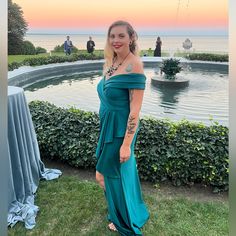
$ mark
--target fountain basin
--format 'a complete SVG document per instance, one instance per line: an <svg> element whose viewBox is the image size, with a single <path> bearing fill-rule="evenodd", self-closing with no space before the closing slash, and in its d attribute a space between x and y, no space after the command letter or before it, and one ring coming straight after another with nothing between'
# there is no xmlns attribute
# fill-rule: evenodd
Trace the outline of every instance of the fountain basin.
<svg viewBox="0 0 236 236"><path fill-rule="evenodd" d="M185 71L179 75L189 79L189 86L178 89L159 85L157 86L153 85L151 78L156 76L155 69L159 67L163 58L156 58L146 57L142 58L144 65L144 72L147 78L146 82L146 86L141 115L142 116L150 115L157 118L169 118L175 120L179 120L184 118L194 121L200 121L206 124L211 124L210 116L221 124L228 125L228 63L188 61L182 58L181 62L185 63L191 67L191 71ZM73 106L85 110L98 112L99 106L99 101L96 89L97 85L101 79L104 60L95 61L82 61L62 63L33 67L22 67L8 73L8 84L22 87L24 88L27 101L40 100L51 102L58 106L65 107Z"/></svg>

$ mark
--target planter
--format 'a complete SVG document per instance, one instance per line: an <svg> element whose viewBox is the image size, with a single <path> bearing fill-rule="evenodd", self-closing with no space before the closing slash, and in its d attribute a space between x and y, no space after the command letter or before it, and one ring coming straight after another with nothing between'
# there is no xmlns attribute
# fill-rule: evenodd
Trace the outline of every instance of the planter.
<svg viewBox="0 0 236 236"><path fill-rule="evenodd" d="M153 76L151 79L151 83L156 86L166 87L177 88L183 88L189 86L189 80L185 78L177 76L176 75L176 79L170 80L163 77L165 76Z"/></svg>

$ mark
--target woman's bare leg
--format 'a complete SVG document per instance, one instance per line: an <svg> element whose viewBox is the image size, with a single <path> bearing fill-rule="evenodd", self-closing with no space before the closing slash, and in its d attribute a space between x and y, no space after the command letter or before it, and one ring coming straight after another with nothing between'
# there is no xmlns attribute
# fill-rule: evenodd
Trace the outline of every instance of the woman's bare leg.
<svg viewBox="0 0 236 236"><path fill-rule="evenodd" d="M104 177L100 172L96 171L96 179L100 187L105 191L104 178ZM111 231L117 231L117 230L114 224L111 222L108 226Z"/></svg>
<svg viewBox="0 0 236 236"><path fill-rule="evenodd" d="M96 179L100 187L104 189L105 191L104 178L104 177L100 172L96 171Z"/></svg>

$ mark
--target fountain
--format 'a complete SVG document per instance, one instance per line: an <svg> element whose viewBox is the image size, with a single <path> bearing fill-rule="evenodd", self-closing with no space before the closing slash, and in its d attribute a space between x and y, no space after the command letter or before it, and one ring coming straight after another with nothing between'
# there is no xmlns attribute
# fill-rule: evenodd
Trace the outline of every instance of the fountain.
<svg viewBox="0 0 236 236"><path fill-rule="evenodd" d="M161 86L162 87L183 88L188 86L189 84L189 80L186 78L178 76L175 75L184 69L183 68L180 64L180 60L171 58L170 59L166 59L162 61L162 63L160 67L160 75L153 76L151 79L153 85Z"/></svg>

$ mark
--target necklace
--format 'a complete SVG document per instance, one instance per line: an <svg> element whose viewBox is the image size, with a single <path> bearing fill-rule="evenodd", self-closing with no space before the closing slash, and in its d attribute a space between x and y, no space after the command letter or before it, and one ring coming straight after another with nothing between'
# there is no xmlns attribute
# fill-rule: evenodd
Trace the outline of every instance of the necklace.
<svg viewBox="0 0 236 236"><path fill-rule="evenodd" d="M114 64L116 61L117 60L113 60L113 64L110 66L106 72L106 74L110 75L108 76L112 76L112 75L123 63L130 53L131 52L129 52L120 63L116 66L114 66Z"/></svg>

